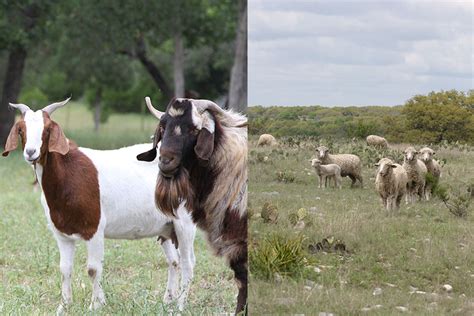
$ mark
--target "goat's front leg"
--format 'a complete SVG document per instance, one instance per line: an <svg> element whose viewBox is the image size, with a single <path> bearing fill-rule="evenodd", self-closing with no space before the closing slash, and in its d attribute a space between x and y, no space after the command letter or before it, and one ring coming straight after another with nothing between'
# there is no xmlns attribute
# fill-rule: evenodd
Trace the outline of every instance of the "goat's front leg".
<svg viewBox="0 0 474 316"><path fill-rule="evenodd" d="M247 294L248 278L247 255L247 244L245 241L245 248L242 247L242 251L240 255L234 259L230 260L230 266L234 272L235 279L237 283L239 291L237 298L237 304L235 314L240 314L247 315Z"/></svg>
<svg viewBox="0 0 474 316"><path fill-rule="evenodd" d="M183 311L193 277L193 271L195 263L194 248L194 240L196 231L196 227L188 211L184 207L180 206L177 211L179 220L174 220L174 226L178 241L181 262L181 280L180 293L178 299L178 307L180 311Z"/></svg>
<svg viewBox="0 0 474 316"><path fill-rule="evenodd" d="M179 255L177 250L171 240L172 239L167 239L163 241L161 245L165 254L168 266L168 278L167 287L164 295L163 302L166 304L170 303L177 297L178 287L178 273L180 264Z"/></svg>
<svg viewBox="0 0 474 316"><path fill-rule="evenodd" d="M88 254L87 271L89 276L92 280L92 286L93 284L91 303L89 309L92 310L99 308L106 303L104 294L101 285L101 279L103 268L104 246L104 235L102 231L97 231L95 235L90 240L86 242Z"/></svg>
<svg viewBox="0 0 474 316"><path fill-rule="evenodd" d="M61 236L55 236L56 238L60 254L60 269L62 276L62 284L61 288L62 300L61 304L57 307L57 315L63 315L68 305L72 303L72 292L71 281L73 266L75 250L75 241L67 239Z"/></svg>

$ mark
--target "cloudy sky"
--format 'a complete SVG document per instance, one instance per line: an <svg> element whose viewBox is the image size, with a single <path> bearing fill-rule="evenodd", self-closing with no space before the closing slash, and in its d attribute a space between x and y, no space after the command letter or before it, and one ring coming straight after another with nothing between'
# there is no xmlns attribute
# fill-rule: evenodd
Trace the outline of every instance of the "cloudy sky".
<svg viewBox="0 0 474 316"><path fill-rule="evenodd" d="M401 105L414 94L425 94L431 91L455 89L466 91L473 88L473 12L474 1L413 0L355 1L325 0L321 1L277 0L249 0L248 15L249 20L248 29L249 42L248 47L249 105L321 105L325 106L348 105Z"/></svg>

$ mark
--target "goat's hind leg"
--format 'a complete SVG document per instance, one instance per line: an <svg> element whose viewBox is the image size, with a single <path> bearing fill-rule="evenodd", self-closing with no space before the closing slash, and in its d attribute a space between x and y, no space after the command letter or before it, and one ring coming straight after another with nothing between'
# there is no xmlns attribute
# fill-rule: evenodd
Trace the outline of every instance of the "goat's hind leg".
<svg viewBox="0 0 474 316"><path fill-rule="evenodd" d="M178 209L178 220L174 220L173 222L178 241L180 257L181 273L181 282L180 291L178 299L178 307L180 311L183 311L193 277L193 272L195 263L194 248L194 240L196 231L196 227L188 211L184 207L180 206Z"/></svg>
<svg viewBox="0 0 474 316"><path fill-rule="evenodd" d="M89 276L92 280L93 285L91 303L89 309L92 310L99 308L106 303L104 294L101 285L101 279L103 268L104 246L104 236L103 232L97 231L95 235L91 239L86 242L88 254L87 271Z"/></svg>
<svg viewBox="0 0 474 316"><path fill-rule="evenodd" d="M64 238L64 237L55 235L57 242L60 254L60 269L62 276L62 281L61 290L62 300L61 304L57 307L57 315L61 315L64 314L65 310L72 302L72 292L71 281L73 266L75 250L75 241Z"/></svg>

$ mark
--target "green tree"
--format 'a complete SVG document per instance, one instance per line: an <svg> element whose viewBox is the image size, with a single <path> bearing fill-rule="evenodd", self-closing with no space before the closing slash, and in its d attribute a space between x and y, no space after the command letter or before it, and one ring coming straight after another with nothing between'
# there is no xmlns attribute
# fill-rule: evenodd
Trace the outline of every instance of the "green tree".
<svg viewBox="0 0 474 316"><path fill-rule="evenodd" d="M8 102L16 102L20 93L25 65L26 60L30 50L43 41L48 29L54 22L55 16L51 0L35 0L13 1L4 0L0 2L0 51L6 51L8 55L8 59L3 80L2 95L0 103L0 144L4 144L14 121L15 111L9 111Z"/></svg>
<svg viewBox="0 0 474 316"><path fill-rule="evenodd" d="M472 106L472 92L466 93L453 90L448 91L432 92L427 95L417 95L406 102L402 112L405 118L408 138L413 141L429 143L431 142L436 143L443 141L463 141L472 142L474 135L474 110Z"/></svg>

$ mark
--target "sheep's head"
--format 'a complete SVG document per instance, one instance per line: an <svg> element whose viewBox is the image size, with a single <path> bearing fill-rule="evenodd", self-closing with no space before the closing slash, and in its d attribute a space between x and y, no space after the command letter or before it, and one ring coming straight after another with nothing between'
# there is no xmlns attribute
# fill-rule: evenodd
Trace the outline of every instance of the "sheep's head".
<svg viewBox="0 0 474 316"><path fill-rule="evenodd" d="M65 105L71 99L69 98L64 101L51 104L38 111L34 111L24 104L14 104L10 103L10 106L21 111L21 119L15 123L11 130L6 142L4 151L2 155L7 156L12 151L16 149L18 145L18 136L20 136L22 143L23 155L26 161L31 164L35 163L43 157L49 152L57 152L64 155L69 151L69 147L68 142L64 134L59 125L50 118L50 115L57 109Z"/></svg>
<svg viewBox="0 0 474 316"><path fill-rule="evenodd" d="M321 165L322 161L321 163L321 160L317 159L313 159L311 160L310 160L312 167L316 167Z"/></svg>
<svg viewBox="0 0 474 316"><path fill-rule="evenodd" d="M327 155L329 152L329 148L328 148L325 146L320 146L315 150L319 153L318 154L319 159L324 159Z"/></svg>
<svg viewBox="0 0 474 316"><path fill-rule="evenodd" d="M219 107L215 103L205 100L197 100L181 98L174 99L169 103L165 112L160 112L153 107L149 98L147 97L146 102L149 109L160 121L155 133L153 148L149 151L136 156L138 160L151 161L155 159L157 152L157 145L161 140L160 151L159 165L161 176L172 178L182 167L186 167L194 157L198 158L200 162L205 163L209 161L214 149L214 137L216 125L212 111Z"/></svg>
<svg viewBox="0 0 474 316"><path fill-rule="evenodd" d="M427 162L431 161L433 159L433 155L435 155L435 151L430 148L426 147L420 150L421 157L420 157L422 161Z"/></svg>
<svg viewBox="0 0 474 316"><path fill-rule="evenodd" d="M387 158L382 158L379 162L374 165L379 168L377 168L377 174L378 172L381 176L385 176L391 172L392 168L396 168L396 166L392 160Z"/></svg>
<svg viewBox="0 0 474 316"><path fill-rule="evenodd" d="M409 162L410 161L412 161L416 159L419 152L413 147L409 147L405 149L404 154L404 159Z"/></svg>

